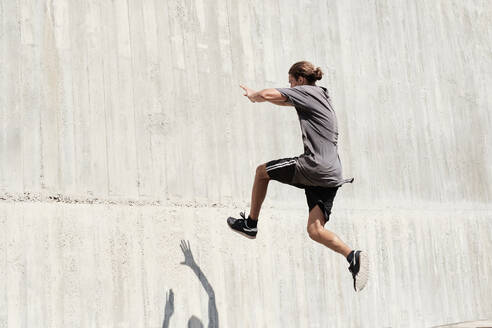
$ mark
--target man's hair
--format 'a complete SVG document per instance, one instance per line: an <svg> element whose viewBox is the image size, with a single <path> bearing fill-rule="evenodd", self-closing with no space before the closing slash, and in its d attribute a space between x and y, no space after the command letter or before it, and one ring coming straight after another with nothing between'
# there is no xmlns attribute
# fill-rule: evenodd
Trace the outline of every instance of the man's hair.
<svg viewBox="0 0 492 328"><path fill-rule="evenodd" d="M321 80L323 73L320 68L321 67L316 67L311 63L307 61L300 61L292 65L288 73L292 76L297 80L300 76L305 77L309 84L314 84L316 80Z"/></svg>

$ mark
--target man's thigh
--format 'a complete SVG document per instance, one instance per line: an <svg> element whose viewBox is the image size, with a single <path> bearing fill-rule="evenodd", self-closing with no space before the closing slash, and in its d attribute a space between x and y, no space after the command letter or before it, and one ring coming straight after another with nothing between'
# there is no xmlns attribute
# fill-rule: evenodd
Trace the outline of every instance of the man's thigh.
<svg viewBox="0 0 492 328"><path fill-rule="evenodd" d="M292 158L286 158L274 160L270 161L265 164L265 168L268 175L270 179L278 181L286 184L293 185L293 180L295 173L297 161L297 156Z"/></svg>
<svg viewBox="0 0 492 328"><path fill-rule="evenodd" d="M306 187L305 190L306 198L308 205L310 213L316 208L321 212L325 222L329 221L330 217L331 211L336 194L339 187Z"/></svg>
<svg viewBox="0 0 492 328"><path fill-rule="evenodd" d="M324 213L318 205L315 205L309 212L308 221L307 226L309 227L313 225L317 226L319 225L323 227L327 221L325 219Z"/></svg>

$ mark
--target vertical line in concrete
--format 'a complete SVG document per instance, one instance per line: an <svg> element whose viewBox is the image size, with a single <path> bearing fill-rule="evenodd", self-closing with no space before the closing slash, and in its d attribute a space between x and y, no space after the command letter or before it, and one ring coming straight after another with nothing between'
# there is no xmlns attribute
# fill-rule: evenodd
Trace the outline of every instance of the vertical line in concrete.
<svg viewBox="0 0 492 328"><path fill-rule="evenodd" d="M3 166L4 170L3 181L11 192L21 192L23 189L22 164L22 127L20 87L21 70L20 41L21 43L20 27L18 23L19 14L17 4L11 1L5 1L2 6L3 10L3 17L2 32L5 36L2 48L2 53L4 60L4 65L2 68L2 98L5 97L2 106L5 109L3 133L4 137L2 139L5 160Z"/></svg>
<svg viewBox="0 0 492 328"><path fill-rule="evenodd" d="M0 95L0 120L1 124L0 135L0 158L6 158L6 149L7 145L6 138L6 128L7 102L5 98L5 94L3 91ZM5 75L6 55L6 47L2 46L0 53L0 67L2 68L0 71L0 90L6 90L6 83L7 79ZM5 38L7 34L5 30L4 21L4 6L3 1L0 1L0 44L5 45ZM8 187L5 180L5 173L6 169L5 165L5 161L0 161L0 190L2 191Z"/></svg>
<svg viewBox="0 0 492 328"><path fill-rule="evenodd" d="M111 80L107 75L107 63L104 54L102 54L101 59L102 73L101 71L102 79L102 83L103 87L101 91L104 111L104 130L105 140L104 148L105 170L105 187L104 194L107 198L110 192L110 173L109 150L109 137L108 119L109 121L108 104L111 104L110 96L107 95L107 84L110 84ZM106 53L104 44L106 46L109 42L107 27L107 21L103 26L100 31L102 45L100 50ZM103 6L106 7L108 2L98 5L99 11L100 22L104 21L103 10Z"/></svg>
<svg viewBox="0 0 492 328"><path fill-rule="evenodd" d="M137 182L136 180L138 198L142 197L141 196L141 177L142 173L140 170L141 166L139 154L140 154L139 146L142 146L137 135L137 129L141 126L137 123L139 123L136 105L135 104L135 72L133 66L133 62L135 57L137 56L138 50L135 49L134 42L135 42L132 38L132 32L134 28L137 29L137 26L132 26L132 22L130 12L130 5L129 0L126 0L127 8L128 35L130 55L131 58L130 63L130 77L131 93L131 103L133 110L133 114L134 128L133 135L135 143L136 174ZM137 82L142 82L137 80Z"/></svg>

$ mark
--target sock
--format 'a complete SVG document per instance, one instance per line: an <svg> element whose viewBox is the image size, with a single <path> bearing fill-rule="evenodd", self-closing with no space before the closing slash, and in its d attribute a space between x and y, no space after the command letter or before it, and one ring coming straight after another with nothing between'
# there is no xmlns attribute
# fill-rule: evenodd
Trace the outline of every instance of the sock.
<svg viewBox="0 0 492 328"><path fill-rule="evenodd" d="M247 223L248 227L252 228L256 228L257 226L257 220L253 220L248 214Z"/></svg>
<svg viewBox="0 0 492 328"><path fill-rule="evenodd" d="M351 263L353 259L355 251L353 249L348 256L347 255L347 258L346 258L348 262Z"/></svg>

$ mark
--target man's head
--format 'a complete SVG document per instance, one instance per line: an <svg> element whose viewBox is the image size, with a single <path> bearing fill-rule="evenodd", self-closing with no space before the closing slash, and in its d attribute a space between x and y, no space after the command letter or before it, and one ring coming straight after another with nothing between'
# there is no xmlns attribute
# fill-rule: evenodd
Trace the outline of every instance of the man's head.
<svg viewBox="0 0 492 328"><path fill-rule="evenodd" d="M312 63L305 61L301 61L292 65L289 71L289 82L291 87L302 85L315 85L316 81L322 78L323 73L319 67L315 67Z"/></svg>

